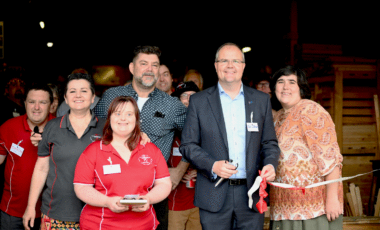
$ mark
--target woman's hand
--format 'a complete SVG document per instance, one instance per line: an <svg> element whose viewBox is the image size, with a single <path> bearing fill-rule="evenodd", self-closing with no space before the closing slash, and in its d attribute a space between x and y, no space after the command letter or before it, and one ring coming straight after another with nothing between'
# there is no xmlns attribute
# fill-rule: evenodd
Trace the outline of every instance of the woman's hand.
<svg viewBox="0 0 380 230"><path fill-rule="evenodd" d="M273 165L267 164L269 165L267 165L263 167L261 173L262 171L261 177L263 178L265 177L267 181L274 181L276 175L275 170Z"/></svg>
<svg viewBox="0 0 380 230"><path fill-rule="evenodd" d="M32 227L34 227L34 222L36 213L35 211L35 207L30 207L28 205L23 216L23 223L25 230L30 230L29 226Z"/></svg>
<svg viewBox="0 0 380 230"><path fill-rule="evenodd" d="M331 183L326 185L326 214L328 221L332 221L338 218L340 214L343 214L342 205L339 201L338 196L339 184L340 186L339 182L334 182L336 183ZM331 173L325 176L325 180L327 181L336 179L340 178L341 172L341 171L340 167L336 166L332 171Z"/></svg>
<svg viewBox="0 0 380 230"><path fill-rule="evenodd" d="M31 132L31 134L30 139L32 144L37 147L39 142L42 140L42 135L38 133Z"/></svg>
<svg viewBox="0 0 380 230"><path fill-rule="evenodd" d="M339 217L339 215L343 214L341 209L341 205L338 199L338 197L334 198L329 198L331 197L327 196L326 205L326 214L328 221L333 221Z"/></svg>
<svg viewBox="0 0 380 230"><path fill-rule="evenodd" d="M111 211L115 213L119 213L124 212L129 210L129 206L128 205L124 205L120 203L120 200L124 199L122 198L124 197L120 197L116 196L117 197L108 197L106 203L106 207L110 209Z"/></svg>
<svg viewBox="0 0 380 230"><path fill-rule="evenodd" d="M151 142L150 138L148 137L146 133L142 132L141 133L141 139L140 144L143 145L144 145Z"/></svg>
<svg viewBox="0 0 380 230"><path fill-rule="evenodd" d="M138 200L139 199L147 200L147 203L142 205L133 205L131 209L132 211L137 212L143 212L148 210L150 206L150 201L149 197L145 196L139 196Z"/></svg>

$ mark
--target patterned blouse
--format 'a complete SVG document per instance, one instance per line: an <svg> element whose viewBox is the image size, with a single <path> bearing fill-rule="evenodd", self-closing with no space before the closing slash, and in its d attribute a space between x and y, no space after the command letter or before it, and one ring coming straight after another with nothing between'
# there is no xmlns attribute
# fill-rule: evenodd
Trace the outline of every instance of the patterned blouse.
<svg viewBox="0 0 380 230"><path fill-rule="evenodd" d="M279 159L279 164L276 173L275 182L290 184L299 187L304 187L308 185L324 181L324 177L330 173L337 165L341 171L343 159L337 141L335 126L328 112L320 105L310 100L303 99L285 113L284 109L279 110L274 119L276 134L281 152ZM314 218L322 215L326 213L325 207L326 199L326 186L322 186L306 189L305 194L300 190L285 189L271 186L270 195L270 206L271 220L305 220ZM338 191L338 197L343 211L343 186L341 182Z"/></svg>

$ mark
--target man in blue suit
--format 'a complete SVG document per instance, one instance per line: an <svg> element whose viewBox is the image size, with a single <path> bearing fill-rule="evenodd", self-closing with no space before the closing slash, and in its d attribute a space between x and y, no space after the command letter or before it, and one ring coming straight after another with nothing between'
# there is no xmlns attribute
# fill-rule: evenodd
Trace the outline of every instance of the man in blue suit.
<svg viewBox="0 0 380 230"><path fill-rule="evenodd" d="M245 66L245 58L241 50L236 44L226 43L221 46L216 53L215 66L218 77L218 84L191 96L184 128L182 133L180 151L185 158L198 169L194 204L200 208L201 223L204 230L213 229L232 229L234 222L237 229L263 229L264 215L259 213L255 206L253 210L248 207L248 191L261 170L263 176L269 181L273 181L280 151L278 146L273 123L270 100L269 95L243 85L241 80ZM254 204L259 200L258 192L253 194ZM215 186L220 179L224 178L219 184Z"/></svg>

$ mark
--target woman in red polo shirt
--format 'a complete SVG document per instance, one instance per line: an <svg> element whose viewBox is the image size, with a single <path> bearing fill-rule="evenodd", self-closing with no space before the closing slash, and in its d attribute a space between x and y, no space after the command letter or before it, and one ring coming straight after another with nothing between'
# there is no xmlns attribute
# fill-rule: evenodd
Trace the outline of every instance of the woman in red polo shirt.
<svg viewBox="0 0 380 230"><path fill-rule="evenodd" d="M156 229L158 222L152 205L161 201L169 195L171 188L170 176L166 162L160 150L152 142L145 145L139 144L140 134L140 119L137 104L133 98L122 96L114 99L109 108L107 119L103 132L102 141L94 142L88 146L79 159L76 167L74 181L74 189L77 197L86 203L81 213L80 224L81 229ZM126 195L139 195L139 199L147 200L147 204L133 205L125 205L120 202Z"/></svg>

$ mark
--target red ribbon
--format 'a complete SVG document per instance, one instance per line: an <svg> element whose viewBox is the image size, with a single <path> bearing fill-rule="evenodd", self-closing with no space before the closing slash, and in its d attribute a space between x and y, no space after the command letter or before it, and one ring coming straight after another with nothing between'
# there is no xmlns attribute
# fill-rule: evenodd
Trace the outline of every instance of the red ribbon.
<svg viewBox="0 0 380 230"><path fill-rule="evenodd" d="M274 186L276 186L269 182L267 182L265 177L262 177L262 180L260 184L259 193L260 199L256 206L258 210L261 214L268 210L266 201L263 199L265 198L269 195L268 194L265 189L267 188L267 183ZM302 191L305 196L305 187L297 187L293 188L289 188L289 189L296 190L302 190ZM261 170L259 170L259 174L261 177ZM266 173L265 171L264 174Z"/></svg>
<svg viewBox="0 0 380 230"><path fill-rule="evenodd" d="M260 184L259 193L260 199L256 206L258 210L261 214L267 211L268 210L266 201L263 199L265 198L269 195L268 194L265 189L267 188L267 183L271 185L273 185L269 182L267 182L265 177L262 177L262 180ZM297 187L293 188L289 188L289 189L296 190L302 190L302 191L305 196L305 187ZM259 170L259 174L261 177L261 170Z"/></svg>
<svg viewBox="0 0 380 230"><path fill-rule="evenodd" d="M262 177L262 180L260 184L259 193L260 199L256 206L258 210L261 214L268 210L266 201L263 199L265 198L269 195L268 194L265 189L266 189L267 185L266 178L264 177ZM261 177L261 172L259 169L259 173Z"/></svg>
<svg viewBox="0 0 380 230"><path fill-rule="evenodd" d="M289 189L296 190L302 190L303 195L305 195L306 190L305 187L297 187L295 188L291 188Z"/></svg>

